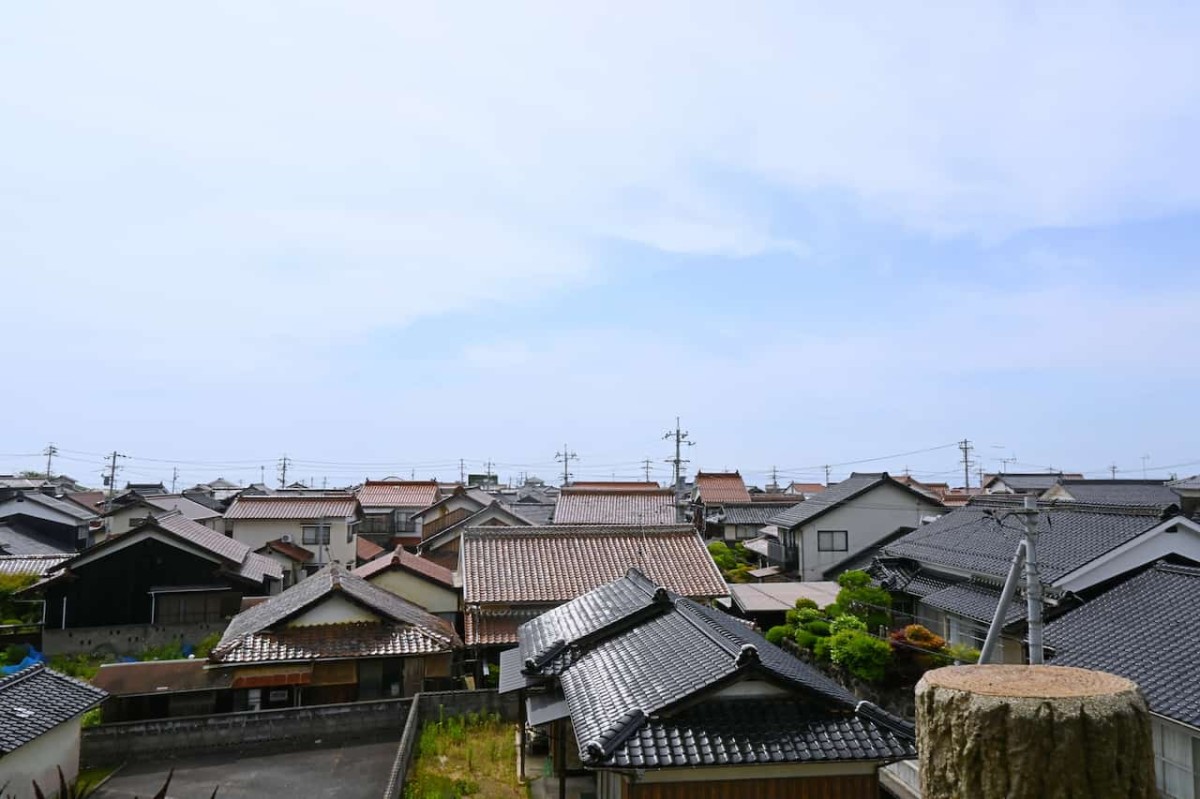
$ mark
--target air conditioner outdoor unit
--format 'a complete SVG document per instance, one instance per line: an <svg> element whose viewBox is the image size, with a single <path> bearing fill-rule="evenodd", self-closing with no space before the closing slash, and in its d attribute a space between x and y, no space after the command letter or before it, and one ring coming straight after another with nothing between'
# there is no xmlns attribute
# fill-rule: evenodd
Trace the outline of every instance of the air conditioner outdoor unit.
<svg viewBox="0 0 1200 799"><path fill-rule="evenodd" d="M285 534L280 537L281 542L286 543L291 543L292 538L289 534Z"/></svg>

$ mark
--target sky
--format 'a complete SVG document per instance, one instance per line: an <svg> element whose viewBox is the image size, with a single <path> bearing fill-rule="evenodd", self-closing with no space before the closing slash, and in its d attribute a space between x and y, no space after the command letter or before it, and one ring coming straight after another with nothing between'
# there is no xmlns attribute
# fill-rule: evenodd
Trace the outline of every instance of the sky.
<svg viewBox="0 0 1200 799"><path fill-rule="evenodd" d="M275 480L284 454L293 479L338 486L387 475L456 478L460 470L561 480L564 446L574 478L639 478L669 480L675 417L690 434L687 471L738 469L753 483L818 480L883 469L962 485L961 439L972 442L971 471L1066 469L1097 477L1200 473L1197 351L1200 284L1200 5L1181 3L971 3L900 5L714 2L438 4L267 2L7 4L0 14L0 344L7 377L0 399L0 471L45 468L44 448L59 447L54 469L96 485L105 453L121 452L119 481Z"/></svg>

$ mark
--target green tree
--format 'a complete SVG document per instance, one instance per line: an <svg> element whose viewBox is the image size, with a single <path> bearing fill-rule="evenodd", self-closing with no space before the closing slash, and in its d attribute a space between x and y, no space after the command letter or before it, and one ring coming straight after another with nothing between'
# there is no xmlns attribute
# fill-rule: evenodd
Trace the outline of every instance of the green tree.
<svg viewBox="0 0 1200 799"><path fill-rule="evenodd" d="M892 598L886 590L872 584L870 576L862 570L850 570L837 577L840 589L835 603L826 609L831 617L847 614L855 616L862 620L871 631L883 627L890 627Z"/></svg>

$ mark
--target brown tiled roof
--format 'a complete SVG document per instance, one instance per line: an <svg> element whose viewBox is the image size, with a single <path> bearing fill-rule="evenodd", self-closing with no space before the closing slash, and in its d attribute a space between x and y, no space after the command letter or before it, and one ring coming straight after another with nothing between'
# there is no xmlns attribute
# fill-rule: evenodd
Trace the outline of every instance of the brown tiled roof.
<svg viewBox="0 0 1200 799"><path fill-rule="evenodd" d="M570 483L568 489L578 491L661 491L662 487L657 482L613 481L583 481Z"/></svg>
<svg viewBox="0 0 1200 799"><path fill-rule="evenodd" d="M289 541L283 541L281 538L268 542L256 551L262 553L265 551L273 551L300 563L305 563L310 561L315 557L313 552L301 546Z"/></svg>
<svg viewBox="0 0 1200 799"><path fill-rule="evenodd" d="M687 525L647 527L635 526L615 526L556 525L531 527L468 527L462 538L464 602L470 603L541 604L566 602L602 584L621 577L631 566L640 568L655 581L684 596L699 598L727 596L729 590L695 529Z"/></svg>
<svg viewBox="0 0 1200 799"><path fill-rule="evenodd" d="M355 547L356 545L356 556L359 560L370 561L385 552L384 548L362 536L356 536Z"/></svg>
<svg viewBox="0 0 1200 799"><path fill-rule="evenodd" d="M490 609L470 608L464 616L464 640L467 647L511 645L518 642L517 628L549 609L543 606L536 608L504 609Z"/></svg>
<svg viewBox="0 0 1200 799"><path fill-rule="evenodd" d="M793 491L797 493L817 493L822 491L827 487L823 484L819 483L810 483L792 482L789 487Z"/></svg>
<svg viewBox="0 0 1200 799"><path fill-rule="evenodd" d="M93 513L100 513L102 509L101 507L107 495L102 491L85 491L83 492L69 492L64 495L64 499L71 501Z"/></svg>
<svg viewBox="0 0 1200 799"><path fill-rule="evenodd" d="M357 495L361 505L365 507L402 507L423 508L437 502L439 497L439 488L436 481L368 481L358 490Z"/></svg>
<svg viewBox="0 0 1200 799"><path fill-rule="evenodd" d="M431 654L449 651L450 642L430 635L419 627L372 622L354 622L303 626L249 633L231 645L223 646L219 661L222 665L250 663L361 657L377 657Z"/></svg>
<svg viewBox="0 0 1200 799"><path fill-rule="evenodd" d="M216 532L184 516L177 511L154 517L149 524L154 524L237 565L236 573L253 581L258 582L266 578L282 579L282 570L278 563L270 558L251 552L248 546L231 538Z"/></svg>
<svg viewBox="0 0 1200 799"><path fill-rule="evenodd" d="M460 646L461 642L449 622L333 564L264 602L244 611L233 618L210 656L210 661L222 663L257 662L284 659L399 654L444 651ZM291 628L285 626L288 620L336 595L340 596L371 611L385 621L381 624L361 626L362 645L357 648L354 642L356 624L338 624ZM297 630L324 630L323 635L303 635ZM339 633L336 628L347 628L349 633Z"/></svg>
<svg viewBox="0 0 1200 799"><path fill-rule="evenodd" d="M404 570L450 588L454 587L453 571L431 561L427 558L411 553L403 549L398 549L389 556L379 557L353 570L352 574L366 579L393 568Z"/></svg>
<svg viewBox="0 0 1200 799"><path fill-rule="evenodd" d="M354 496L299 496L291 497L278 495L258 496L248 496L244 495L237 498L226 513L224 518L233 520L250 519L293 519L306 520L344 518L355 516L360 505Z"/></svg>
<svg viewBox="0 0 1200 799"><path fill-rule="evenodd" d="M585 524L672 525L678 522L674 491L668 490L646 490L578 489L573 487L563 489L558 498L554 515L554 524Z"/></svg>
<svg viewBox="0 0 1200 799"><path fill-rule="evenodd" d="M115 696L130 696L154 694L166 691L174 693L228 688L232 685L233 673L228 671L206 669L207 662L203 659L178 660L104 664L90 682Z"/></svg>
<svg viewBox="0 0 1200 799"><path fill-rule="evenodd" d="M738 472L728 473L707 473L701 472L696 475L695 484L701 501L707 503L734 502L751 502L751 498L742 478Z"/></svg>

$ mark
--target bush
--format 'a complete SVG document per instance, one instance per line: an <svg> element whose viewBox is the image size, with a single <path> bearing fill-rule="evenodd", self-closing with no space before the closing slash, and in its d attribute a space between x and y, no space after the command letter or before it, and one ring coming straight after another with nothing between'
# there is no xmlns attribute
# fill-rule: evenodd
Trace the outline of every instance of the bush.
<svg viewBox="0 0 1200 799"><path fill-rule="evenodd" d="M835 618L831 625L831 630L832 634L836 635L843 632L866 632L868 628L865 622L855 616L848 614L843 614Z"/></svg>
<svg viewBox="0 0 1200 799"><path fill-rule="evenodd" d="M846 614L854 615L863 620L872 631L880 627L890 627L892 598L887 591L871 584L871 578L866 572L859 570L850 570L837 577L841 587L835 603L826 609L831 617Z"/></svg>
<svg viewBox="0 0 1200 799"><path fill-rule="evenodd" d="M795 610L812 610L816 611L820 609L818 605L813 599L803 597L796 599L795 606Z"/></svg>
<svg viewBox="0 0 1200 799"><path fill-rule="evenodd" d="M827 661L831 660L831 637L822 637L817 639L813 646L812 650L814 655L818 660Z"/></svg>
<svg viewBox="0 0 1200 799"><path fill-rule="evenodd" d="M3 652L3 663L11 665L19 663L28 655L28 646L25 644L13 644L6 646Z"/></svg>
<svg viewBox="0 0 1200 799"><path fill-rule="evenodd" d="M891 648L888 643L861 631L845 629L830 638L830 658L836 664L844 668L852 675L866 682L878 682L883 680L892 657Z"/></svg>
<svg viewBox="0 0 1200 799"><path fill-rule="evenodd" d="M770 643L779 646L784 638L789 638L794 637L796 632L795 628L788 625L779 625L769 629L765 636L766 640Z"/></svg>
<svg viewBox="0 0 1200 799"><path fill-rule="evenodd" d="M708 544L707 548L718 568L724 572L733 570L738 566L737 559L735 555L723 541L713 541Z"/></svg>
<svg viewBox="0 0 1200 799"><path fill-rule="evenodd" d="M811 651L814 646L821 638L815 634L805 629L799 629L795 634L795 642L800 648Z"/></svg>
<svg viewBox="0 0 1200 799"><path fill-rule="evenodd" d="M947 658L952 661L959 661L963 663L972 664L978 661L980 654L979 650L965 644L950 644L944 648L944 653Z"/></svg>
<svg viewBox="0 0 1200 799"><path fill-rule="evenodd" d="M102 710L99 706L87 711L81 716L81 724L84 729L99 726L102 722Z"/></svg>
<svg viewBox="0 0 1200 799"><path fill-rule="evenodd" d="M147 647L140 655L139 660L146 661L178 660L185 657L181 641L174 641L155 647Z"/></svg>
<svg viewBox="0 0 1200 799"><path fill-rule="evenodd" d="M221 636L220 632L215 632L200 640L195 649L195 654L197 658L207 658L211 651L219 643Z"/></svg>
<svg viewBox="0 0 1200 799"><path fill-rule="evenodd" d="M921 624L911 624L902 629L903 639L908 643L919 648L932 651L938 651L943 649L947 643L945 639L937 635Z"/></svg>
<svg viewBox="0 0 1200 799"><path fill-rule="evenodd" d="M827 637L833 633L831 624L828 620L822 619L815 619L804 623L803 629L813 635L819 637Z"/></svg>

